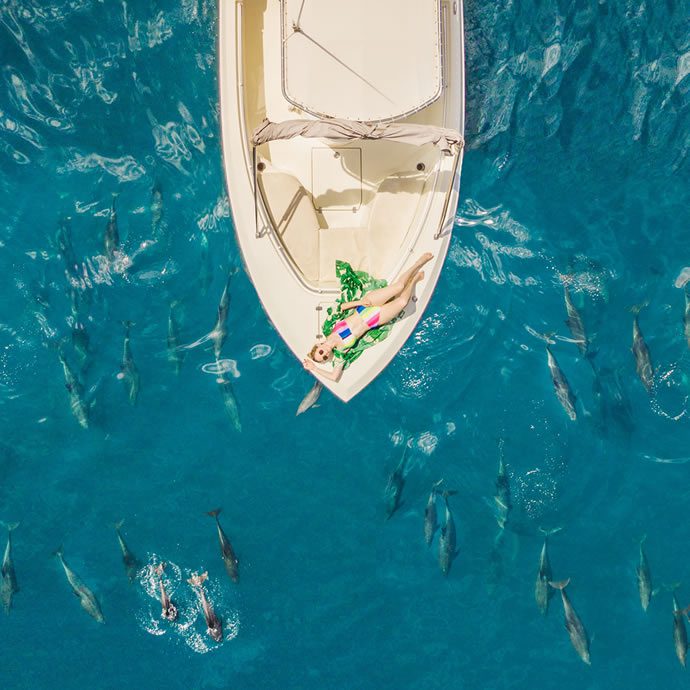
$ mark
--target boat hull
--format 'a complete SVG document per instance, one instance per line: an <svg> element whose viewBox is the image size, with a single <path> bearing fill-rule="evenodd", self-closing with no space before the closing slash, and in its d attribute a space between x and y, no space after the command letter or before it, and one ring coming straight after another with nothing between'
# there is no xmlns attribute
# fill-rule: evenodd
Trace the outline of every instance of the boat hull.
<svg viewBox="0 0 690 690"><path fill-rule="evenodd" d="M249 143L254 122L248 115L247 96L253 102L257 98L245 82L251 78L247 73L244 23L247 3L230 0L219 0L219 74L224 165L233 221L245 268L268 318L296 357L302 361L315 341L328 308L337 296L332 289L307 281L296 271L290 256L274 233L267 231L270 221L261 196L255 200L252 150ZM319 376L325 386L344 402L349 401L381 373L412 334L428 305L440 276L449 246L458 202L462 153L461 149L455 160L441 160L440 174L452 177L447 195L430 195L426 212L428 218L434 219L433 226L423 227L407 245L392 265L387 279L392 279L425 252L431 252L435 257L425 268L425 278L416 289L416 296L386 339L370 349L349 367L337 383ZM445 93L442 102L431 107L442 108L441 125L464 132L464 60L462 4L458 2L443 2L444 24ZM257 115L281 116L291 112L289 103L271 91L266 97L266 108ZM274 158L281 155L280 149L275 149Z"/></svg>

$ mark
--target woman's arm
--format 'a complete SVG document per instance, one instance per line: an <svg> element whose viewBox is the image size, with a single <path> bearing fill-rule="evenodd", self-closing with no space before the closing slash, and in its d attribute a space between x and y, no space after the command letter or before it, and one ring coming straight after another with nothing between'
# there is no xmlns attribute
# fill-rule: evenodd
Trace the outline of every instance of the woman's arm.
<svg viewBox="0 0 690 690"><path fill-rule="evenodd" d="M327 371L320 368L309 358L305 358L303 361L303 365L305 369L313 373L317 373L325 378L335 382L339 381L340 378L344 369L344 363L342 360L338 360L331 371Z"/></svg>

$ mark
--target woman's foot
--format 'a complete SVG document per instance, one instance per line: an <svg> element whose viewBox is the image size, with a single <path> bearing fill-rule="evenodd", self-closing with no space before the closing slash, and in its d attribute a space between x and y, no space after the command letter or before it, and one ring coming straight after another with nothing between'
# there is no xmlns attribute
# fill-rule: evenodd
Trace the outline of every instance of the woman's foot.
<svg viewBox="0 0 690 690"><path fill-rule="evenodd" d="M417 268L421 268L421 267L432 259L434 255L430 252L427 252L420 256L420 257L415 264L416 269Z"/></svg>

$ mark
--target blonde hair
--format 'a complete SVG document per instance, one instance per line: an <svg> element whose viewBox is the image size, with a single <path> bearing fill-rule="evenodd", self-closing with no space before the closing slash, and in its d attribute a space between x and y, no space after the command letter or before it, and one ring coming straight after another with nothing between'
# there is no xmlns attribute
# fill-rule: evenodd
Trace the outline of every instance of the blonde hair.
<svg viewBox="0 0 690 690"><path fill-rule="evenodd" d="M313 346L311 350L308 354L308 357L314 361L316 361L315 358L315 353L320 346L318 343Z"/></svg>

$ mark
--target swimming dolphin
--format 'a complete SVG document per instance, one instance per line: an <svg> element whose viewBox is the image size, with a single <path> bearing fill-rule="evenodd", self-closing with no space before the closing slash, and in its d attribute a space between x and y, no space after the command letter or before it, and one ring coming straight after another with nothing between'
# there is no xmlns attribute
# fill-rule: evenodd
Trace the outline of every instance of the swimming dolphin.
<svg viewBox="0 0 690 690"><path fill-rule="evenodd" d="M115 259L116 253L119 249L120 243L119 233L117 221L117 215L115 207L115 203L116 195L113 195L109 218L104 237L104 241L105 255L109 261L113 261Z"/></svg>
<svg viewBox="0 0 690 690"><path fill-rule="evenodd" d="M83 391L79 380L71 368L64 355L61 349L57 354L62 365L65 378L65 384L69 394L70 406L72 413L80 425L84 428L88 428L89 424L88 412L88 408L83 398Z"/></svg>
<svg viewBox="0 0 690 690"><path fill-rule="evenodd" d="M405 443L401 460L388 479L384 494L386 509L386 519L390 519L392 516L401 505L401 497L405 482L404 470L405 470L409 445Z"/></svg>
<svg viewBox="0 0 690 690"><path fill-rule="evenodd" d="M218 306L217 319L213 329L209 334L209 338L213 343L213 350L217 361L220 357L223 345L227 337L227 320L229 308L230 294L229 290L232 273L228 278Z"/></svg>
<svg viewBox="0 0 690 690"><path fill-rule="evenodd" d="M315 405L323 389L323 385L318 379L300 403L295 416L302 414Z"/></svg>
<svg viewBox="0 0 690 690"><path fill-rule="evenodd" d="M99 623L106 623L101 611L100 606L94 594L69 567L64 560L62 546L53 554L60 560L65 573L67 580L75 595L79 598L82 608Z"/></svg>
<svg viewBox="0 0 690 690"><path fill-rule="evenodd" d="M541 551L537 576L535 587L535 599L539 609L544 616L547 613L550 599L552 595L552 589L549 585L552 575L551 567L548 552L548 537L561 529L557 528L550 530L544 530L540 527L540 531L545 535Z"/></svg>
<svg viewBox="0 0 690 690"><path fill-rule="evenodd" d="M632 432L635 426L630 402L623 388L619 372L609 367L604 367L595 370L595 375L593 381L593 394L599 408L601 416L600 430L606 435L610 432L615 424L619 430L628 435Z"/></svg>
<svg viewBox="0 0 690 690"><path fill-rule="evenodd" d="M566 309L568 317L565 322L569 329L574 340L583 356L587 356L589 343L587 337L582 317L572 301L569 289L566 285L564 288L564 297Z"/></svg>
<svg viewBox="0 0 690 690"><path fill-rule="evenodd" d="M643 550L643 545L646 540L645 534L640 541L639 546L639 563L636 569L638 588L640 600L643 609L646 613L652 596L652 588L651 571L645 554Z"/></svg>
<svg viewBox="0 0 690 690"><path fill-rule="evenodd" d="M83 369L90 355L90 343L88 334L79 313L79 294L75 288L70 289L71 312L72 318L71 341L74 348L79 357Z"/></svg>
<svg viewBox="0 0 690 690"><path fill-rule="evenodd" d="M222 374L215 380L220 388L224 404L224 408L235 430L241 433L242 427L239 413L239 409L232 384L229 378L226 374Z"/></svg>
<svg viewBox="0 0 690 690"><path fill-rule="evenodd" d="M184 357L184 352L179 347L179 325L177 321L176 314L177 302L173 302L170 306L168 321L167 348L167 354L168 360L173 366L176 374L179 374Z"/></svg>
<svg viewBox="0 0 690 690"><path fill-rule="evenodd" d="M138 395L140 383L139 373L133 359L130 343L130 329L133 322L124 320L123 325L125 329L123 348L123 355L120 372L117 377L125 383L127 389L129 402L133 405L136 403Z"/></svg>
<svg viewBox="0 0 690 690"><path fill-rule="evenodd" d="M437 520L436 498L439 492L439 489L444 480L442 479L433 484L429 495L424 514L424 535L427 546L430 546L433 540L434 535L438 527Z"/></svg>
<svg viewBox="0 0 690 690"><path fill-rule="evenodd" d="M633 323L633 341L632 350L636 364L636 371L646 390L650 393L654 385L653 370L649 349L645 341L639 325L637 312L635 313Z"/></svg>
<svg viewBox="0 0 690 690"><path fill-rule="evenodd" d="M496 508L496 520L501 530L505 529L512 508L510 486L510 480L502 457L499 462L499 467L496 479L496 493L494 497L494 501Z"/></svg>
<svg viewBox="0 0 690 690"><path fill-rule="evenodd" d="M229 540L223 530L218 519L221 509L219 508L208 512L207 514L215 519L221 548L221 552L226 571L233 582L239 582L239 562L236 556Z"/></svg>
<svg viewBox="0 0 690 690"><path fill-rule="evenodd" d="M200 289L202 296L206 295L213 279L213 275L212 266L210 261L208 237L206 232L202 230L200 239L201 247L201 260L198 280L200 285Z"/></svg>
<svg viewBox="0 0 690 690"><path fill-rule="evenodd" d="M674 646L677 657L682 666L685 668L688 644L687 632L683 616L687 614L687 609L681 610L679 606L674 591L673 596L673 630Z"/></svg>
<svg viewBox="0 0 690 690"><path fill-rule="evenodd" d="M151 212L152 234L155 241L159 240L163 213L163 202L162 189L160 184L157 180L152 189L151 204L150 208Z"/></svg>
<svg viewBox="0 0 690 690"><path fill-rule="evenodd" d="M208 601L202 584L207 580L208 574L205 572L200 575L194 572L188 580L188 582L197 592L201 604L207 627L207 634L218 643L222 640L222 624L221 620L215 613L212 607Z"/></svg>
<svg viewBox="0 0 690 690"><path fill-rule="evenodd" d="M74 277L78 274L77 261L72 244L71 233L71 219L65 216L58 224L58 229L56 233L56 241L58 252L62 258L65 265L65 271L68 277Z"/></svg>
<svg viewBox="0 0 690 690"><path fill-rule="evenodd" d="M4 607L5 613L9 613L12 605L13 595L19 592L14 565L12 559L12 549L11 534L19 525L19 523L10 523L6 524L2 523L6 528L8 532L8 538L6 547L0 570L0 599Z"/></svg>
<svg viewBox="0 0 690 690"><path fill-rule="evenodd" d="M690 348L690 293L686 288L685 293L685 307L683 323L684 325L684 333L688 347Z"/></svg>
<svg viewBox="0 0 690 690"><path fill-rule="evenodd" d="M453 516L448 503L448 498L458 492L455 491L445 490L442 494L445 504L445 523L441 529L441 534L439 542L439 565L443 574L448 576L453 560L457 554L456 543L456 530Z"/></svg>
<svg viewBox="0 0 690 690"><path fill-rule="evenodd" d="M567 580L556 582L549 582L549 585L554 588L560 590L564 609L565 621L565 626L570 638L572 644L582 661L589 665L591 664L589 648L589 640L587 632L578 615L567 597L565 590L570 581L569 577Z"/></svg>
<svg viewBox="0 0 690 690"><path fill-rule="evenodd" d="M155 572L158 577L160 593L160 599L162 608L161 615L164 619L172 622L176 620L178 615L177 607L175 605L168 594L163 581L163 574L165 566L165 563L160 563L155 568Z"/></svg>
<svg viewBox="0 0 690 690"><path fill-rule="evenodd" d="M122 554L124 564L128 578L131 584L135 579L138 571L141 567L141 563L140 562L129 549L121 533L121 528L124 523L124 519L114 524L114 526Z"/></svg>
<svg viewBox="0 0 690 690"><path fill-rule="evenodd" d="M571 420L576 420L577 416L575 405L576 399L563 372L560 368L548 345L546 348L548 364L557 397L559 401Z"/></svg>

